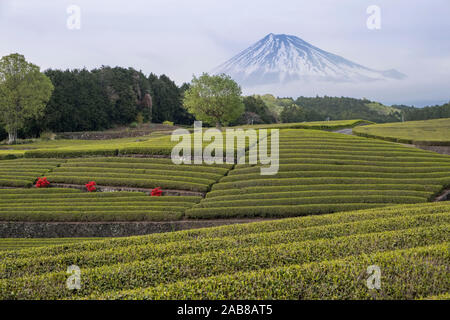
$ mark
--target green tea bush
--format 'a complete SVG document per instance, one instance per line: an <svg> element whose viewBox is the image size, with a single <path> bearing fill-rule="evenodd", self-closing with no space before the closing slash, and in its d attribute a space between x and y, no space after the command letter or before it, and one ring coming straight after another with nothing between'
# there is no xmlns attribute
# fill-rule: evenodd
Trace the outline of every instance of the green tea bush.
<svg viewBox="0 0 450 320"><path fill-rule="evenodd" d="M450 229L450 224L437 226L413 228L400 230L371 233L308 241L304 241L268 246L253 246L246 248L232 248L224 250L213 250L194 254L176 255L158 259L147 259L83 269L81 289L76 292L76 297L80 298L104 292L156 286L165 283L172 283L182 280L190 280L236 272L257 271L269 268L293 265L305 265L309 263L339 259L351 256L404 249L443 244L446 240ZM73 293L65 287L67 276L65 270L46 273L42 275L3 279L0 280L0 299L50 299L73 298ZM442 253L442 261L435 266L442 266L448 254Z"/></svg>
<svg viewBox="0 0 450 320"><path fill-rule="evenodd" d="M20 259L38 256L45 259L49 256L54 256L64 254L81 254L82 251L93 251L124 248L129 246L157 244L162 244L172 242L183 242L188 246L193 239L207 239L227 237L238 237L244 235L248 236L280 231L297 230L315 227L328 226L381 219L411 217L419 215L449 213L449 202L438 202L436 203L427 203L404 205L398 205L387 207L364 210L352 211L321 215L314 215L276 220L265 221L256 223L244 224L239 224L224 226L193 230L188 230L170 233L157 234L153 234L145 236L110 239L101 241L94 243L84 243L73 245L69 247L52 247L29 251L24 251L4 254L0 253L0 260L6 261L6 259Z"/></svg>
<svg viewBox="0 0 450 320"><path fill-rule="evenodd" d="M107 247L97 250L81 250L77 252L67 252L49 257L45 256L30 257L23 259L5 259L1 270L2 278L18 277L42 274L59 270L63 272L65 263L75 260L86 268L97 267L100 260L103 265L115 265L118 261L122 263L135 261L138 256L139 260L155 259L179 255L206 252L213 250L226 250L236 248L250 248L256 246L270 246L302 241L309 241L377 232L399 230L430 226L442 223L450 223L450 217L445 213L439 214L418 214L387 218L368 219L349 222L315 226L298 229L294 227L267 232L243 234L210 238L204 237L192 238L188 241L182 240L159 243L154 243L151 247L145 239L133 244L133 250L121 250L127 247L116 246L112 249Z"/></svg>
<svg viewBox="0 0 450 320"><path fill-rule="evenodd" d="M122 192L88 193L72 189L48 188L50 189L30 189L28 193L23 189L0 190L0 221L83 221L87 222L98 221L161 221L178 220L183 217L184 211L200 201L202 197L196 196L173 196L151 197L143 193L135 192Z"/></svg>
<svg viewBox="0 0 450 320"><path fill-rule="evenodd" d="M450 294L441 292L446 292L449 286L446 268L446 262L450 258L447 245L436 245L409 249L367 254L329 261L315 262L308 264L271 268L262 270L220 275L176 282L152 287L92 294L87 299L165 300L170 299L179 300L192 299L196 300L207 299L236 299L247 300L267 299L294 300L303 299L308 300L339 299L344 300L353 299L357 300L390 299L415 299L425 297L429 297L434 300L439 299L445 300L449 298ZM366 279L360 275L367 266L377 264L383 271L383 284L379 290L368 290L366 283Z"/></svg>

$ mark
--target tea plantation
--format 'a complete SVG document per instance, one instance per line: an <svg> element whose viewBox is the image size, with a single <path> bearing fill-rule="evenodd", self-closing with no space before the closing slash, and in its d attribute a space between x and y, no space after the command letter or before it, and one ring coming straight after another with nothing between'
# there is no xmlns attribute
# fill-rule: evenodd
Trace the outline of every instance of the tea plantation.
<svg viewBox="0 0 450 320"><path fill-rule="evenodd" d="M202 165L186 164L176 165L169 158L153 157L118 157L32 158L0 160L0 187L31 187L38 177L45 176L54 187L74 187L82 190L52 188L48 189L8 189L0 191L0 221L164 221L186 219L276 217L287 217L380 207L390 205L428 202L450 185L450 157L388 142L316 130L292 129L282 129L280 133L279 156L279 172L275 175L261 175L261 165L236 164ZM109 192L85 193L84 185L90 181L95 181L100 189L125 190L125 192ZM150 197L143 193L157 187L163 188L163 197ZM48 150L36 151L49 156Z"/></svg>
<svg viewBox="0 0 450 320"><path fill-rule="evenodd" d="M402 143L423 145L446 146L450 146L450 118L444 118L442 119L437 119L421 121L411 121L399 123L378 124L374 125L357 127L353 130L355 134L365 137L376 138Z"/></svg>
<svg viewBox="0 0 450 320"><path fill-rule="evenodd" d="M59 165L61 161L54 159L40 159L36 160L26 159L21 159L17 160L0 160L0 186L7 187L31 187L34 183L37 177L43 176Z"/></svg>
<svg viewBox="0 0 450 320"><path fill-rule="evenodd" d="M95 241L103 239L101 238L0 238L0 251L5 250L13 250L29 248L49 246L52 245L57 245L74 243L82 241Z"/></svg>
<svg viewBox="0 0 450 320"><path fill-rule="evenodd" d="M406 299L448 299L450 292L449 263L450 205L448 201L435 202L437 196L450 188L450 157L386 141L311 129L329 129L357 125L358 122L310 125L294 124L281 128L279 149L270 156L279 155L279 169L277 175L261 175L262 164L174 164L168 156L173 145L168 136L101 142L60 141L32 144L0 152L0 224L75 224L123 224L137 222L148 224L212 222L251 220L251 223L120 238L42 238L28 239L0 238L0 299ZM369 289L366 284L366 270L369 265L378 265L382 271L381 289ZM81 289L73 291L66 288L67 268L72 264L81 268ZM35 188L38 177L46 177L51 184L48 188ZM96 192L87 192L85 184L95 180ZM163 196L151 196L151 190L159 186ZM257 147L266 142L271 151L270 136L267 141L258 141Z"/></svg>
<svg viewBox="0 0 450 320"><path fill-rule="evenodd" d="M280 145L279 149L280 165L278 174L273 176L260 175L260 166L238 165L216 184L200 203L187 211L186 215L191 218L258 217L282 217L333 212L384 206L389 204L418 203L429 201L444 188L450 186L450 157L390 143L334 133L306 130L282 130L280 134Z"/></svg>
<svg viewBox="0 0 450 320"><path fill-rule="evenodd" d="M185 210L201 200L200 196L174 196L150 197L140 192L108 192L88 193L72 189L65 189L51 188L42 190L34 188L33 193L26 189L14 189L0 190L0 221L122 221L153 221L180 220Z"/></svg>
<svg viewBox="0 0 450 320"><path fill-rule="evenodd" d="M48 175L48 179L54 182L82 184L90 180L95 180L99 185L132 187L151 188L160 187L164 189L177 189L204 192L208 191L211 185L215 183L226 174L233 165L175 165L170 159L156 158L125 158L114 157L110 158L91 158L69 159L56 168Z"/></svg>
<svg viewBox="0 0 450 320"><path fill-rule="evenodd" d="M410 205L286 219L276 221L193 230L145 236L77 243L41 248L0 252L0 299L414 299L449 294L450 280L448 276L450 221L450 206L448 202ZM364 276L367 266L377 264L382 270L382 287L378 290L368 290ZM75 263L82 269L81 290L73 291L66 289L67 266Z"/></svg>

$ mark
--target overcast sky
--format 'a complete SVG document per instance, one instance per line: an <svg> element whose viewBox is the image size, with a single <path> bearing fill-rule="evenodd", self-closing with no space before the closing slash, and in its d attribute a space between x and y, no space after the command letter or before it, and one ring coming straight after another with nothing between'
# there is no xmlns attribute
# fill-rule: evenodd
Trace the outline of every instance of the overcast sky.
<svg viewBox="0 0 450 320"><path fill-rule="evenodd" d="M16 52L24 54L27 59L43 68L93 68L103 65L133 67L146 73L166 74L180 84L191 79L192 75L211 70L269 33L282 33L295 35L322 49L339 55L373 69L385 70L393 68L407 75L408 79L392 83L358 84L340 86L325 84L319 88L264 88L267 92L291 96L323 94L342 96L366 97L389 104L400 103L420 105L450 101L450 0L323 0L319 1L287 0L268 1L264 0L193 0L189 1L159 0L70 0L0 0L0 56ZM369 30L365 24L368 17L366 10L369 5L378 5L381 10L381 30ZM81 28L73 30L67 28L67 8L71 5L77 5L81 10Z"/></svg>

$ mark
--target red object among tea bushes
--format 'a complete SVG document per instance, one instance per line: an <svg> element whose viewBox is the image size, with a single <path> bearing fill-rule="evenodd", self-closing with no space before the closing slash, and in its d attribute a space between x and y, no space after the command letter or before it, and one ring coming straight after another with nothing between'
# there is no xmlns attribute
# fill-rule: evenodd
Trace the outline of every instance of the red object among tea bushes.
<svg viewBox="0 0 450 320"><path fill-rule="evenodd" d="M89 182L85 185L88 191L91 192L95 192L97 190L95 186L96 186L96 182L95 181L91 181Z"/></svg>
<svg viewBox="0 0 450 320"><path fill-rule="evenodd" d="M37 181L35 186L38 188L45 188L49 186L50 184L50 183L47 179L46 177L41 178L39 177Z"/></svg>
<svg viewBox="0 0 450 320"><path fill-rule="evenodd" d="M161 196L163 192L160 187L155 187L157 188L152 189L151 194L151 196Z"/></svg>

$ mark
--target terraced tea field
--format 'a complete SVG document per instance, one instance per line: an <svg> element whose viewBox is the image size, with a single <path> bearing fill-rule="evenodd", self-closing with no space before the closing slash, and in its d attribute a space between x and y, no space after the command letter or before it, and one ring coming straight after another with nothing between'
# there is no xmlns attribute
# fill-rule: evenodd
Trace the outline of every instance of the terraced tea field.
<svg viewBox="0 0 450 320"><path fill-rule="evenodd" d="M4 157L8 155L12 155L18 157L23 157L26 153L26 157L35 158L59 157L60 158L68 157L87 156L97 155L98 156L114 156L118 154L118 150L129 146L133 146L137 144L142 145L150 145L157 149L162 150L167 149L175 144L170 141L170 132L160 133L155 132L147 136L128 138L122 138L106 140L89 140L63 139L38 141L34 142L15 145L0 145L0 156Z"/></svg>
<svg viewBox="0 0 450 320"><path fill-rule="evenodd" d="M280 163L278 174L273 176L260 175L260 166L238 165L216 184L201 202L185 213L190 218L272 217L283 217L334 212L346 210L362 209L404 203L421 203L429 201L444 188L450 186L450 157L382 141L377 141L334 133L305 130L281 130L279 151Z"/></svg>
<svg viewBox="0 0 450 320"><path fill-rule="evenodd" d="M37 177L45 175L54 186L77 186L81 188L89 181L95 181L100 188L109 187L128 190L135 188L148 190L160 186L165 192L163 197L149 197L142 193L121 192L88 194L80 191L74 196L69 189L51 189L40 192L35 189L9 190L0 193L0 221L163 221L189 219L273 217L278 218L372 208L397 204L420 203L431 201L442 190L450 185L450 157L407 147L388 142L315 130L283 129L280 133L279 158L279 172L274 176L261 175L261 165L185 165L175 165L169 158L101 157L87 157L63 159L31 159L1 160L0 170L4 175L0 180L0 186L11 187L27 187L33 185ZM71 197L77 200L73 205ZM179 195L171 197L166 194Z"/></svg>
<svg viewBox="0 0 450 320"><path fill-rule="evenodd" d="M60 161L56 159L40 159L36 160L26 159L21 159L17 160L1 160L0 165L0 186L7 187L31 187L37 178L45 175L60 164Z"/></svg>
<svg viewBox="0 0 450 320"><path fill-rule="evenodd" d="M0 190L0 223L23 228L24 224L45 227L52 224L92 225L138 223L155 224L197 222L202 219L257 218L286 218L278 220L122 238L0 239L0 299L446 299L450 293L449 266L450 202L429 202L450 185L450 157L389 142L316 130L280 129L279 170L275 176L261 175L261 165L236 164L212 165L176 165L166 157L171 147L166 137L137 142L128 141L123 145L60 146L53 149L24 150L26 159L0 160L0 187L10 187ZM377 265L382 269L381 290L368 290L364 276L369 265ZM67 267L74 264L81 268L81 290L74 291L66 289ZM96 181L100 190L129 190L123 191L90 193L81 189L89 181ZM45 175L54 187L41 189L29 187ZM156 187L164 189L163 197L149 196L147 192Z"/></svg>
<svg viewBox="0 0 450 320"><path fill-rule="evenodd" d="M355 128L353 132L359 136L382 139L395 142L412 144L423 145L446 146L450 146L450 118L446 118L444 119L439 119L420 121L411 121L399 123L395 123L379 124Z"/></svg>
<svg viewBox="0 0 450 320"><path fill-rule="evenodd" d="M198 196L174 196L150 197L142 192L112 192L90 193L84 192L74 189L65 189L51 188L49 189L14 189L0 190L0 221L87 221L91 222L98 221L171 221L181 219L186 209L190 208L202 198Z"/></svg>
<svg viewBox="0 0 450 320"><path fill-rule="evenodd" d="M95 241L103 239L101 238L0 238L0 252L4 250L13 250L26 249L40 247L44 247L52 245L65 245L85 241Z"/></svg>
<svg viewBox="0 0 450 320"><path fill-rule="evenodd" d="M305 129L328 130L337 130L345 128L352 128L364 125L372 124L374 123L369 121L363 120L335 120L333 121L317 121L297 123L286 123L266 124L248 125L240 126L238 127L249 129L247 128L262 129Z"/></svg>
<svg viewBox="0 0 450 320"><path fill-rule="evenodd" d="M160 187L164 189L186 190L204 192L208 191L211 185L215 183L227 173L232 166L227 164L219 165L175 165L170 159L156 158L127 158L112 157L108 158L90 158L70 159L63 163L49 174L48 179L53 182L58 183L64 183L83 184L94 179L99 185L150 188Z"/></svg>
<svg viewBox="0 0 450 320"><path fill-rule="evenodd" d="M98 185L144 188L151 188L160 187L164 189L171 189L204 192L208 191L211 185L215 183L226 174L233 165L175 165L170 159L158 158L149 158L105 157L85 158L53 160L31 159L3 160L0 164L0 186L14 186L18 187L31 186L37 178L44 175L53 183L62 183L83 185L90 181L95 180Z"/></svg>
<svg viewBox="0 0 450 320"><path fill-rule="evenodd" d="M444 202L406 205L263 222L135 237L86 242L41 248L0 252L0 299L414 299L432 297L444 297L450 293L449 265L450 203ZM75 292L66 288L67 266L74 263L81 267L81 289ZM377 290L368 289L364 276L368 265L377 265L382 269L381 288Z"/></svg>
<svg viewBox="0 0 450 320"><path fill-rule="evenodd" d="M139 154L154 155L170 155L172 148L178 143L171 141L170 132L155 132L147 136L128 138L123 138L104 140L80 140L62 139L43 141L38 140L34 142L15 145L0 145L0 159L11 157L46 158L64 158L88 156L110 156ZM358 125L371 123L364 120L340 120L336 121L316 122L267 125L244 126L241 128L255 128L253 129L266 128L270 129L279 128L302 128L330 130L336 130L343 128L354 127Z"/></svg>

